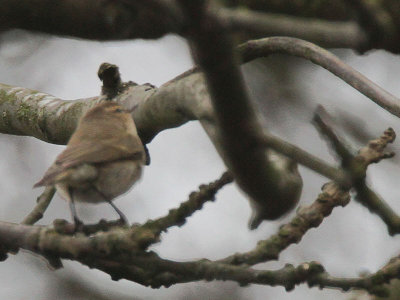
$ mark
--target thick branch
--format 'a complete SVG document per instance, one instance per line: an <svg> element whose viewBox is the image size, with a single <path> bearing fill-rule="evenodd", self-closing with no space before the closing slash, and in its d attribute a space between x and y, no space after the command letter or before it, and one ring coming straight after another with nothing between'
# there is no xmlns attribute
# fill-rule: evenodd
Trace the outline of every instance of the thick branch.
<svg viewBox="0 0 400 300"><path fill-rule="evenodd" d="M221 146L219 150L224 160L239 186L248 194L253 202L254 219L249 226L254 230L262 220L277 219L296 205L300 195L302 183L295 164L290 168L290 164L283 156L278 159L283 162L278 165L273 163L271 157L266 156L264 149L258 147L263 136L263 130L250 101L238 64L238 58L235 53L227 29L218 16L210 11L202 1L195 1L179 0L186 17L190 29L187 34L192 46L193 55L204 74L213 107Z"/></svg>
<svg viewBox="0 0 400 300"><path fill-rule="evenodd" d="M247 31L260 31L264 34L287 35L307 39L325 46L334 47L345 47L361 51L365 51L376 48L391 51L395 53L399 53L400 27L399 5L397 0L385 0L377 2L355 0L349 1L334 1L324 0L302 1L221 0L218 2L227 2L249 8L254 11L237 13L227 10L221 14L228 20L230 29L240 32ZM56 5L52 0L0 0L1 13L0 30L23 29L57 35L106 41L140 38L158 38L169 33L175 33L182 34L186 31L182 21L183 16L172 0L163 0L59 0ZM281 16L286 14L305 19L311 17L311 21L300 20ZM262 12L278 14L273 17L263 16ZM366 2L368 7L353 5L358 2ZM335 21L347 21L348 24L336 24ZM318 29L312 22L318 18Z"/></svg>
<svg viewBox="0 0 400 300"><path fill-rule="evenodd" d="M176 262L162 259L154 253L142 251L142 243L155 238L151 233L142 228L120 229L113 229L108 232L98 233L90 237L60 235L51 228L13 224L0 221L0 245L17 250L21 248L43 255L59 257L78 261L90 267L99 269L109 274L113 280L125 279L156 288L163 286L167 287L173 284L205 280L230 280L235 281L242 285L253 283L273 286L280 285L291 291L297 284L306 283L310 286L340 288L346 291L351 288L364 289L371 293L382 294L381 285L400 275L400 262L399 258L394 258L383 268L376 273L364 278L336 278L329 275L319 263L314 262L302 264L295 268L291 265L287 265L283 268L275 271L263 270L256 270L243 266L237 266L205 260L186 262Z"/></svg>
<svg viewBox="0 0 400 300"><path fill-rule="evenodd" d="M236 6L261 12L286 14L298 17L311 18L316 18L328 21L348 21L357 22L362 30L368 37L364 49L354 48L351 49L365 51L373 49L384 49L396 53L400 52L399 42L400 38L400 5L398 0L383 0L379 1L359 0L338 0L334 1L326 0L302 0L294 1L288 0L274 1L252 0L226 0L224 1Z"/></svg>
<svg viewBox="0 0 400 300"><path fill-rule="evenodd" d="M158 38L168 33L177 32L178 26L172 17L161 6L151 5L142 0L117 1L105 0L60 0L56 1L50 0L0 0L0 11L2 18L0 18L0 30L15 29L23 29L42 32L62 36L69 36L87 39L102 40L115 40L141 38Z"/></svg>
<svg viewBox="0 0 400 300"><path fill-rule="evenodd" d="M285 15L262 12L240 8L234 9L226 9L219 9L220 15L228 25L233 32L241 32L245 33L253 38L259 36L267 37L270 36L285 36L298 38L306 40L328 48L348 48L362 51L366 48L368 40L367 35L357 23L349 21L345 22L335 21L328 21L319 19L307 18L303 18Z"/></svg>
<svg viewBox="0 0 400 300"><path fill-rule="evenodd" d="M129 109L137 106L133 113L134 118L141 137L145 143L149 142L161 131L166 129L180 126L191 120L200 120L207 130L210 136L215 136L216 132L210 99L205 87L203 76L196 70L190 70L158 88L148 85L143 85L128 87L116 100ZM0 84L0 108L2 112L0 119L0 132L9 134L33 136L45 141L58 144L65 144L74 130L81 115L101 99L97 97L68 101L46 94L24 88ZM302 57L308 59L332 72L383 107L387 106L393 114L399 115L400 110L399 106L400 100L361 75L332 54L310 43L296 39L284 38L268 38L245 43L238 48L245 63L255 59L275 53L283 53Z"/></svg>
<svg viewBox="0 0 400 300"><path fill-rule="evenodd" d="M345 0L329 1L331 0L299 0L295 1L289 0L272 1L256 0L223 0L228 3L240 7L244 7L260 11L279 13L303 17L311 17L330 20L348 20L354 15L354 11L350 9Z"/></svg>

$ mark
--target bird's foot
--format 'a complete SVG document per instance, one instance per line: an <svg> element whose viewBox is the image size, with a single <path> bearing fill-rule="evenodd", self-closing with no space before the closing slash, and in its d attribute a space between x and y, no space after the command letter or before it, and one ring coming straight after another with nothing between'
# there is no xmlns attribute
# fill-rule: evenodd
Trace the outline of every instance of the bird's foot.
<svg viewBox="0 0 400 300"><path fill-rule="evenodd" d="M83 223L79 218L75 217L74 218L74 233L81 232L82 232L84 228L84 224Z"/></svg>

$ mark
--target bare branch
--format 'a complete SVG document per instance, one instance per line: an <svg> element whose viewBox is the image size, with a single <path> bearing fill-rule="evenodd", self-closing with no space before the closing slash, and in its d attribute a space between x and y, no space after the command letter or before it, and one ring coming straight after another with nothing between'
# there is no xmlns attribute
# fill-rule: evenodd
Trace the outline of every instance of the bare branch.
<svg viewBox="0 0 400 300"><path fill-rule="evenodd" d="M395 53L399 53L400 24L399 19L399 6L397 0L383 0L379 1L357 0L338 0L334 1L326 0L300 0L294 1L288 0L274 1L252 0L225 0L230 4L243 9L255 10L261 12L285 14L298 17L311 18L315 18L327 21L341 21L358 22L363 31L367 36L367 42L364 49L352 48L364 52L373 49L383 49Z"/></svg>
<svg viewBox="0 0 400 300"><path fill-rule="evenodd" d="M253 35L256 34L264 37L271 36L288 36L303 39L328 48L349 48L363 51L366 47L368 40L367 36L364 31L360 28L356 22L347 21L347 22L320 20L322 19L302 18L293 16L269 13L240 8L232 9L224 8L217 11L228 25L230 30L237 32L242 32Z"/></svg>
<svg viewBox="0 0 400 300"><path fill-rule="evenodd" d="M294 2L286 0L273 2L261 1L235 1L240 7L248 9L248 12L222 9L220 13L228 23L231 30L239 32L260 31L264 34L285 35L302 38L330 47L345 47L364 52L375 48L384 49L395 53L399 52L399 18L396 0L385 0L378 3L367 1L354 0L350 1L298 1ZM186 34L182 14L173 1L169 0L80 0L59 0L55 6L51 0L22 0L18 1L8 0L0 0L1 11L0 30L23 29L62 36L105 41L120 40L140 38L158 38L169 33ZM362 27L356 26L359 19ZM263 11L269 13L265 19ZM294 17L283 16L283 13ZM270 12L277 13L273 16ZM319 26L314 26L317 21Z"/></svg>
<svg viewBox="0 0 400 300"><path fill-rule="evenodd" d="M101 231L106 232L116 228L126 227L126 223L121 219L108 221L108 220L101 219L98 223L92 224L82 224L79 229L79 233L81 233L87 236L92 235ZM55 231L60 234L67 235L74 235L76 232L76 227L74 223L70 223L63 219L55 219L53 222L53 226ZM132 227L137 227L137 224L133 224Z"/></svg>
<svg viewBox="0 0 400 300"><path fill-rule="evenodd" d="M400 218L384 200L375 192L368 187L365 180L367 168L369 164L379 162L380 160L393 157L395 153L386 153L384 151L388 144L394 142L396 135L392 128L387 129L382 136L377 139L370 141L366 147L362 148L357 156L353 156L351 152L347 148L342 138L338 137L333 128L328 113L320 106L315 115L314 120L322 134L324 134L332 144L335 150L341 158L343 167L351 177L352 185L357 193L356 199L363 205L367 207L371 212L376 214L384 221L388 228L389 233L392 235L400 233Z"/></svg>
<svg viewBox="0 0 400 300"><path fill-rule="evenodd" d="M201 260L188 262L176 262L162 259L155 253L146 251L149 245L159 241L159 234L168 227L178 224L204 203L208 199L212 198L217 190L232 179L227 172L220 180L200 189L199 193L192 195L189 201L176 210L171 211L169 216L149 222L142 226L122 227L115 227L112 222L100 226L94 225L88 236L81 234L72 235L68 232L68 224L54 223L55 227L33 226L0 222L0 242L2 254L22 248L44 256L51 262L60 262L60 258L78 261L90 267L99 269L111 275L112 279L117 280L123 278L151 287L169 286L173 284L203 280L232 280L244 285L252 283L283 286L288 290L293 289L297 284L306 283L310 286L331 287L347 290L351 288L363 289L375 294L383 294L382 284L399 277L400 259L395 258L377 273L363 278L336 278L329 275L319 263L303 263L296 268L290 265L276 271L260 270L251 269L247 266L278 258L279 253L292 243L297 243L310 228L317 227L335 206L345 206L349 201L349 194L334 183L324 184L323 191L311 206L299 209L295 218L289 223L280 228L277 234L264 241L260 241L255 249L247 253L237 254L218 261ZM357 158L369 164L379 161L390 138L380 138L383 142L379 144L373 141L368 144L370 150L362 148Z"/></svg>
<svg viewBox="0 0 400 300"><path fill-rule="evenodd" d="M167 229L173 226L182 226L191 215L198 210L200 210L207 201L214 201L216 193L225 185L233 182L233 178L230 173L226 172L219 179L206 185L202 185L199 187L199 191L191 193L188 200L182 203L178 208L170 210L167 216L154 220L150 220L145 223L143 227L151 229L154 231L155 235L158 235L162 233L167 231Z"/></svg>
<svg viewBox="0 0 400 300"><path fill-rule="evenodd" d="M368 187L364 181L363 183L359 183L356 187L357 195L355 199L360 203L369 209L369 211L378 215L386 225L389 233L392 236L400 233L400 216L388 205L384 199L375 192Z"/></svg>
<svg viewBox="0 0 400 300"><path fill-rule="evenodd" d="M295 218L289 223L282 226L277 234L273 235L269 239L258 242L257 247L250 251L245 253L241 253L233 255L219 261L223 263L253 265L259 263L278 259L280 253L291 244L299 242L307 231L312 228L320 225L326 216L329 216L333 209L338 206L346 206L350 200L349 191L350 187L345 188L334 182L329 182L322 187L322 191L314 203L310 206L298 209ZM364 175L369 164L376 163L382 158L382 154L391 139L387 137L389 133L385 131L384 135L378 139L369 142L368 146L361 149L354 160L364 162L363 168ZM380 146L375 147L376 143Z"/></svg>
<svg viewBox="0 0 400 300"><path fill-rule="evenodd" d="M235 171L245 180L240 186L254 199L259 199L268 204L268 209L275 217L281 214L294 204L295 195L287 195L287 199L283 202L278 201L282 191L275 188L290 186L295 187L299 185L298 175L294 172L288 177L290 165L281 158L279 164L273 164L269 161L270 153L259 147L265 132L259 132L259 126L249 103L239 94L239 85L230 85L241 77L234 80L227 75L213 83L215 92L220 98L229 99L224 102L217 101L220 106L219 111L224 121L218 125L204 82L203 75L193 70L157 88L150 85L129 86L114 99L129 109L136 107L133 114L140 136L145 144L150 142L157 133L168 128L180 126L190 120L199 120L212 140L230 170ZM103 100L104 96L73 101L63 101L51 96L26 89L2 85L0 91L0 106L2 113L0 120L0 131L5 133L31 135L44 140L59 143L66 143L76 126L77 121L84 112L96 103ZM311 53L310 59L317 61L332 71L338 71L342 77L371 97L379 97L374 101L384 106L396 98L373 84L369 86L370 81L346 65L333 55L309 43L295 39L283 38L272 38L246 43L240 47L245 61L278 51L286 51L291 54L304 55ZM221 66L214 68L213 61L207 62L218 79ZM392 113L399 111L398 104L391 102L388 108ZM227 137L222 139L219 131L223 126ZM227 56L223 55L222 63L227 61ZM269 202L280 203L278 208ZM233 118L232 113L240 113ZM221 56L218 51L212 52ZM273 183L266 186L265 182ZM275 199L266 202L265 199ZM264 218L274 218L268 215ZM323 172L328 175L326 168ZM251 160L245 158L251 156Z"/></svg>
<svg viewBox="0 0 400 300"><path fill-rule="evenodd" d="M398 51L397 38L399 32L394 20L395 16L391 15L390 11L380 3L371 1L359 0L351 0L347 2L359 12L359 23L365 30L368 33L370 42L370 47L377 48L384 47L389 50Z"/></svg>
<svg viewBox="0 0 400 300"><path fill-rule="evenodd" d="M46 187L42 194L37 198L37 203L34 209L29 214L29 215L25 217L21 224L28 225L32 225L34 224L42 218L44 213L49 205L55 193L55 188L53 187Z"/></svg>
<svg viewBox="0 0 400 300"><path fill-rule="evenodd" d="M243 61L247 62L257 58L275 53L283 53L304 58L326 69L343 80L369 98L377 104L395 116L400 117L400 99L386 91L360 73L343 62L337 57L328 51L321 48L313 44L299 39L284 37L274 37L246 42L239 47Z"/></svg>
<svg viewBox="0 0 400 300"><path fill-rule="evenodd" d="M291 265L287 265L283 268L275 271L263 270L255 270L245 266L237 266L206 260L183 262L176 262L163 259L153 252L145 252L142 247L155 237L148 230L138 227L121 229L115 228L108 232L101 232L89 237L60 235L52 229L47 227L29 226L0 222L0 244L13 249L23 248L38 253L78 261L92 268L96 268L110 274L113 280L125 279L156 288L163 286L167 287L173 284L205 280L230 280L235 281L242 285L253 283L273 286L280 285L291 291L297 284L306 283L310 286L340 288L346 291L351 288L364 289L372 293L379 294L383 293L381 285L399 277L400 272L400 258L394 258L384 267L376 273L364 278L336 278L329 275L319 263L314 262L302 264L295 268Z"/></svg>
<svg viewBox="0 0 400 300"><path fill-rule="evenodd" d="M286 158L278 157L282 162L279 166L273 163L271 157L266 156L265 151L258 146L263 134L263 130L257 118L249 99L242 75L239 69L231 40L228 36L227 29L217 15L208 10L204 1L195 1L179 0L182 9L186 15L189 28L188 37L192 45L193 55L203 72L208 87L217 125L217 134L220 140L220 153L238 185L250 196L253 206L253 219L250 223L250 228L255 229L262 220L268 220L277 219L296 205L301 193L302 182L295 163L290 169Z"/></svg>
<svg viewBox="0 0 400 300"><path fill-rule="evenodd" d="M292 159L298 163L303 165L316 172L338 183L342 186L349 186L349 179L346 173L339 169L331 166L317 157L296 146L277 137L267 133L265 133L262 143L266 146Z"/></svg>
<svg viewBox="0 0 400 300"><path fill-rule="evenodd" d="M56 5L52 0L21 0L17 1L9 0L0 0L1 13L0 30L17 29L23 29L63 36L70 36L87 39L102 40L115 40L141 38L158 38L168 33L173 33L179 31L179 23L169 13L165 13L165 8L160 5L152 5L142 0L117 1L101 0L58 0Z"/></svg>
<svg viewBox="0 0 400 300"><path fill-rule="evenodd" d="M321 224L325 217L329 216L334 208L338 206L345 206L350 202L350 197L347 191L343 191L337 184L331 182L324 185L320 194L313 204L307 207L300 207L296 213L296 215L289 223L284 225L279 229L278 233L265 240L259 241L254 249L245 253L239 253L220 260L217 262L238 265L244 264L247 265L254 265L260 263L278 259L280 253L290 245L295 243L299 243L306 232L312 228L317 227Z"/></svg>
<svg viewBox="0 0 400 300"><path fill-rule="evenodd" d="M192 69L158 88L146 84L131 87L115 99L129 109L137 106L133 114L137 126L142 140L146 143L150 142L159 132L166 129L180 126L191 120L200 120L211 135L216 135L213 112L202 74L196 69ZM74 130L81 115L96 103L103 99L96 97L68 101L46 94L20 87L16 87L0 84L0 108L2 112L0 119L0 132L9 134L33 136L45 141L58 144L65 144ZM368 85L370 81L363 76L352 75L353 69L328 52L318 47L307 42L296 39L284 38L267 38L242 44L239 48L243 61L246 62L275 53L281 52L307 58L333 72L337 72L345 81L349 75L354 86L368 96L373 97L374 102L380 102L381 97L386 99L382 105L386 102L392 102L391 109L395 115L399 108L399 99L385 91L381 93L382 88L375 88L376 84ZM348 76L347 70L351 70Z"/></svg>

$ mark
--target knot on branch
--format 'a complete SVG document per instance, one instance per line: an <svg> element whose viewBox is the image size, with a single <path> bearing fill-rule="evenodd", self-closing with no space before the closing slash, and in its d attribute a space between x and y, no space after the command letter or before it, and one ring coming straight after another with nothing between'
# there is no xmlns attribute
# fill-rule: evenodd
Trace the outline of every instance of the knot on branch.
<svg viewBox="0 0 400 300"><path fill-rule="evenodd" d="M124 83L122 82L118 66L105 62L100 65L98 72L98 77L103 83L101 94L106 96L108 100L110 100L115 97L119 94L123 92L126 88L133 85L138 85L131 81Z"/></svg>

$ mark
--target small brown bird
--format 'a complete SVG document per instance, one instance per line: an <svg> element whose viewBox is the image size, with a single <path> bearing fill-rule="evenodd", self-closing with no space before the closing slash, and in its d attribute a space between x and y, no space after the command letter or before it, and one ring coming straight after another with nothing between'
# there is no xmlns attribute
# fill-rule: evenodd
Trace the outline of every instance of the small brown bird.
<svg viewBox="0 0 400 300"><path fill-rule="evenodd" d="M71 137L65 150L59 155L40 181L33 186L55 186L59 194L69 202L72 217L77 228L82 223L77 216L74 201L89 202L89 203L108 202L120 216L121 220L127 223L126 217L111 201L116 197L128 191L135 182L140 178L146 158L144 147L137 133L136 127L130 113L115 102L108 101L96 105L87 112L81 119L76 130Z"/></svg>

